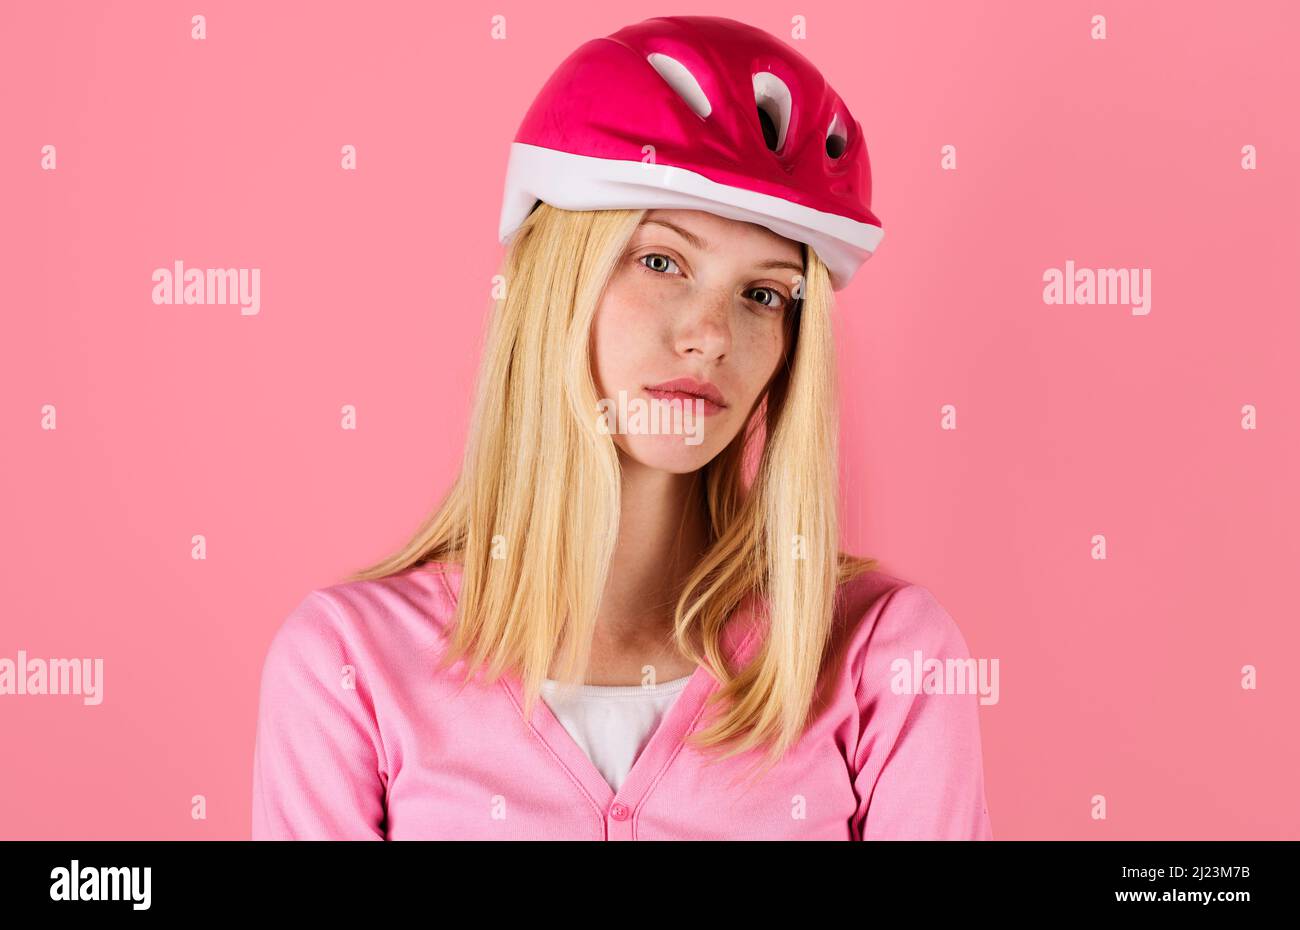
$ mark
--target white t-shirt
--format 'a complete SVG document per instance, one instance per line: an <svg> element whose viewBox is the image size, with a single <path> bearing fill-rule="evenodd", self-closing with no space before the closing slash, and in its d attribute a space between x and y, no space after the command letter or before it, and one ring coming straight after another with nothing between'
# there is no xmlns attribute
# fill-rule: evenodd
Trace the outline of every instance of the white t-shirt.
<svg viewBox="0 0 1300 930"><path fill-rule="evenodd" d="M568 694L562 694L559 683L550 679L543 679L540 693L557 718L616 792L666 712L693 677L687 676L650 687L639 685L623 686L579 685Z"/></svg>

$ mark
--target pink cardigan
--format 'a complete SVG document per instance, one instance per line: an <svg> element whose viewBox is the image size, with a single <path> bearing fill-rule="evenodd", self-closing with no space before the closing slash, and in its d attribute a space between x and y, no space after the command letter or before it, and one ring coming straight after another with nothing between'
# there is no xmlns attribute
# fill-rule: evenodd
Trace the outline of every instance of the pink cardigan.
<svg viewBox="0 0 1300 930"><path fill-rule="evenodd" d="M992 839L984 791L977 694L893 693L893 660L965 658L970 655L959 628L927 589L874 570L846 584L824 685L825 704L793 750L747 791L730 780L747 774L742 756L711 765L681 738L700 727L705 698L719 683L701 666L676 700L616 794L542 700L526 722L519 679L510 672L491 686L476 682L457 697L453 675L433 673L461 582L459 565L419 567L378 581L344 582L311 591L280 626L269 647L262 674L253 766L253 839ZM730 620L723 639L734 662L753 655L762 638L749 600Z"/></svg>

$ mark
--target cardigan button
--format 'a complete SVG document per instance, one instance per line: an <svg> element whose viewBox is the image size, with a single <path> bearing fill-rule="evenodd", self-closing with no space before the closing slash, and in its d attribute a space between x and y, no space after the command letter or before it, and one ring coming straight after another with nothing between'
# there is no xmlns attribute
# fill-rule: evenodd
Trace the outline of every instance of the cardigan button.
<svg viewBox="0 0 1300 930"><path fill-rule="evenodd" d="M620 803L616 803L611 807L610 816L614 819L620 821L626 820L629 814L629 809L624 805Z"/></svg>

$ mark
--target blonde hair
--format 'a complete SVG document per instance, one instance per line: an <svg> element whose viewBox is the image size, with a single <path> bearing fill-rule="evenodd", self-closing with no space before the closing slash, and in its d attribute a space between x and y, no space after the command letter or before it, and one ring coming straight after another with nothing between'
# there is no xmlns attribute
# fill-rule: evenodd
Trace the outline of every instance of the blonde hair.
<svg viewBox="0 0 1300 930"><path fill-rule="evenodd" d="M563 655L566 682L587 665L599 605L614 551L620 514L620 467L613 438L597 428L597 393L589 359L590 328L604 288L646 210L564 211L541 202L511 239L502 267L507 289L492 311L461 472L445 497L403 548L348 580L379 579L425 563L460 563L462 571L455 624L442 668L468 655L466 682L486 666L488 682L513 669L522 678L529 716L553 660ZM839 551L837 436L831 289L827 269L808 247L801 303L793 311L786 360L750 419L729 445L696 474L710 536L675 605L674 640L679 651L709 668L721 683L710 704L727 708L712 725L691 737L697 746L726 758L768 744L768 766L796 742L806 725L830 637L838 584L878 565ZM766 634L752 660L741 670L728 669L722 634L728 620L749 595L756 596ZM493 558L494 538L507 549L507 558Z"/></svg>

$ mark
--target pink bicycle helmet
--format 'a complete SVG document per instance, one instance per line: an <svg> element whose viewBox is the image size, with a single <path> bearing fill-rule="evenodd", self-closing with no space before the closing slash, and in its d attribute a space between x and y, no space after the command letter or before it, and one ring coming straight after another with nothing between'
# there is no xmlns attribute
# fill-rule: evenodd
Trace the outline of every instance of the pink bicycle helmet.
<svg viewBox="0 0 1300 930"><path fill-rule="evenodd" d="M785 237L811 246L828 268L834 290L841 290L882 241L883 228L870 208L871 178L867 149L861 127L817 69L797 51L760 29L723 17L673 16L648 19L582 45L560 65L539 93L521 123L509 155L499 235L504 244L540 201L568 210L643 208L694 209L764 226Z"/></svg>

